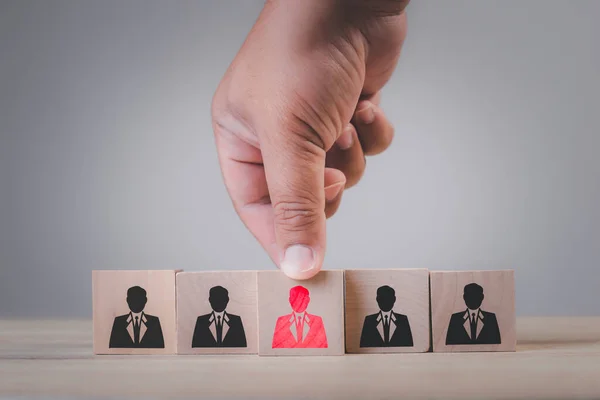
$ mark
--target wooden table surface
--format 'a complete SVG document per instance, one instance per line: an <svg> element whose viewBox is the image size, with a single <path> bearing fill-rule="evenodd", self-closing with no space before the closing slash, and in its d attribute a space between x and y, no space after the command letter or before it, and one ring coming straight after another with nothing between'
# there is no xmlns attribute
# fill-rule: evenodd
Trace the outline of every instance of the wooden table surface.
<svg viewBox="0 0 600 400"><path fill-rule="evenodd" d="M346 399L386 399L433 398L447 399L522 398L600 398L600 318L518 318L518 344L516 353L483 353L368 355L353 355L322 357L195 356L93 356L92 351L91 321L0 321L0 398L23 396L27 398L60 398L71 397L114 398L133 397L156 398L296 399L309 398Z"/></svg>

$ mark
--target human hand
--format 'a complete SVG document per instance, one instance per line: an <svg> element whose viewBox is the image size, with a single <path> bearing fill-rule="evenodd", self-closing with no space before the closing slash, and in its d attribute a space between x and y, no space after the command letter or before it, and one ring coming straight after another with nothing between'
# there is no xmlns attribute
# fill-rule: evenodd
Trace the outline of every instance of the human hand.
<svg viewBox="0 0 600 400"><path fill-rule="evenodd" d="M380 92L395 68L406 32L405 0L268 0L242 47L224 76L213 98L212 111L213 127L224 181L235 209L246 226L285 274L295 279L309 279L321 269L326 248L326 221L339 207L344 189L357 183L365 170L365 155L377 154L388 148L393 136L393 128L379 106Z"/></svg>

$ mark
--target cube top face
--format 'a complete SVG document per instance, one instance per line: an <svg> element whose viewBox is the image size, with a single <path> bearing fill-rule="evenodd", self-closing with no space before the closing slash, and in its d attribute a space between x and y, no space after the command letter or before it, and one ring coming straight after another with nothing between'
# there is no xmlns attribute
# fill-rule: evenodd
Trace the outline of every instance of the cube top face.
<svg viewBox="0 0 600 400"><path fill-rule="evenodd" d="M351 353L382 353L425 352L430 349L429 286L429 272L425 269L390 269L386 270L345 270L346 323L346 352Z"/></svg>
<svg viewBox="0 0 600 400"><path fill-rule="evenodd" d="M93 312L94 354L175 354L176 348L175 270L159 271L93 271L92 277L93 287Z"/></svg>
<svg viewBox="0 0 600 400"><path fill-rule="evenodd" d="M513 269L500 271L458 271L430 272L431 290L432 334L434 352L506 351L515 351L516 343L515 282Z"/></svg>
<svg viewBox="0 0 600 400"><path fill-rule="evenodd" d="M254 271L225 271L221 272L185 272L177 274L177 316L178 354L256 354L258 350L258 331L256 278L258 274Z"/></svg>
<svg viewBox="0 0 600 400"><path fill-rule="evenodd" d="M344 338L343 271L320 271L313 279L302 281L292 280L279 271L259 271L257 276L259 332L259 355L344 355Z"/></svg>

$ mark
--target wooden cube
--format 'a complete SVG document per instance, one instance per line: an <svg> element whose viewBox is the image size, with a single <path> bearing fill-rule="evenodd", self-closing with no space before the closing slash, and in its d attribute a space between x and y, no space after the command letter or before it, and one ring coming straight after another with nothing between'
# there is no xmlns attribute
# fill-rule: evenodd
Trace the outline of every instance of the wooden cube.
<svg viewBox="0 0 600 400"><path fill-rule="evenodd" d="M516 326L514 270L503 270L499 271L472 271L430 272L433 352L509 351L516 351Z"/></svg>
<svg viewBox="0 0 600 400"><path fill-rule="evenodd" d="M177 330L178 342L177 346L179 354L256 354L258 350L258 331L257 308L256 271L224 271L222 272L185 272L177 274Z"/></svg>
<svg viewBox="0 0 600 400"><path fill-rule="evenodd" d="M303 355L344 355L344 335L343 270L334 271L322 271L310 280L296 281L289 278L279 271L258 271L258 278L259 355Z"/></svg>
<svg viewBox="0 0 600 400"><path fill-rule="evenodd" d="M93 271L92 277L93 293L93 348L95 354L176 354L176 333L175 278L177 270L157 271L106 271Z"/></svg>
<svg viewBox="0 0 600 400"><path fill-rule="evenodd" d="M382 353L427 352L430 348L429 272L425 269L389 269L385 270L345 270L346 352L351 353Z"/></svg>

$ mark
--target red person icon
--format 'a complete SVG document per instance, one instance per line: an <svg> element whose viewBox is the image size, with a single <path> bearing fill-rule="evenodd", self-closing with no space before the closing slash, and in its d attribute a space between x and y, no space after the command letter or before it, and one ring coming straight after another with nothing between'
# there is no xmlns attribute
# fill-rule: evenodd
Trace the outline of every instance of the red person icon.
<svg viewBox="0 0 600 400"><path fill-rule="evenodd" d="M296 286L290 289L289 300L293 313L282 316L277 319L272 342L272 348L328 348L326 333L321 317L307 313L306 310L310 301L309 290L302 286Z"/></svg>

